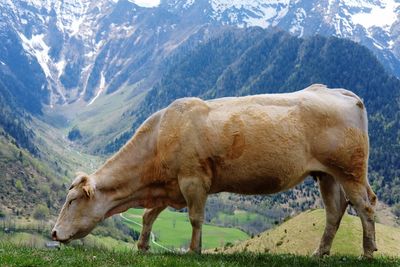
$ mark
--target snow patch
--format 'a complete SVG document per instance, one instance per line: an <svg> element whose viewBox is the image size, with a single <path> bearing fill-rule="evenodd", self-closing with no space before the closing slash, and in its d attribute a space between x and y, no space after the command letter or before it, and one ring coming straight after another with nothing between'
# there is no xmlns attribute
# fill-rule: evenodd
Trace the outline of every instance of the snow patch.
<svg viewBox="0 0 400 267"><path fill-rule="evenodd" d="M389 40L391 41L388 41L388 47L389 49L393 49L394 47L395 42L393 40Z"/></svg>
<svg viewBox="0 0 400 267"><path fill-rule="evenodd" d="M58 78L60 78L64 70L66 65L66 61L63 59L61 60L55 64L57 70L58 76Z"/></svg>
<svg viewBox="0 0 400 267"><path fill-rule="evenodd" d="M193 5L195 1L196 0L187 0L183 6L184 9L186 9Z"/></svg>
<svg viewBox="0 0 400 267"><path fill-rule="evenodd" d="M2 61L0 61L0 64L4 66L7 65Z"/></svg>
<svg viewBox="0 0 400 267"><path fill-rule="evenodd" d="M251 17L246 20L247 23L252 26L259 26L265 28L266 28L271 25L270 24L268 21L272 18L277 16L278 14L275 8L271 7L266 7L268 8L260 9L257 15L259 15L259 17Z"/></svg>
<svg viewBox="0 0 400 267"><path fill-rule="evenodd" d="M79 31L81 25L84 19L84 17L82 17L76 20L73 20L69 30L71 31L71 36L72 36L76 35Z"/></svg>
<svg viewBox="0 0 400 267"><path fill-rule="evenodd" d="M50 48L47 45L44 40L44 34L33 35L31 39L27 39L27 37L23 34L19 32L18 33L19 37L20 36L24 50L31 54L31 55L35 56L43 71L46 77L51 77L51 73L48 65L51 61L49 56L49 52Z"/></svg>
<svg viewBox="0 0 400 267"><path fill-rule="evenodd" d="M364 5L370 8L370 12L361 12L353 15L352 18L353 23L362 25L363 27L368 28L375 26L380 27L391 26L395 22L397 18L397 14L396 10L400 5L400 4L394 0L382 0L380 6L376 5Z"/></svg>
<svg viewBox="0 0 400 267"><path fill-rule="evenodd" d="M383 50L384 49L381 45L376 42L373 42L373 45L380 50Z"/></svg>
<svg viewBox="0 0 400 267"><path fill-rule="evenodd" d="M295 13L295 19L292 23L292 25L289 30L289 32L297 35L300 37L302 37L304 33L304 28L302 25L303 22L306 16L306 11L302 8L298 8Z"/></svg>
<svg viewBox="0 0 400 267"><path fill-rule="evenodd" d="M272 0L268 1L258 0L246 0L242 1L238 0L211 0L211 4L213 11L213 18L218 20L221 19L223 13L225 12L229 18L231 23L238 23L243 22L249 26L259 26L265 28L269 27L271 25L277 25L282 18L287 14L289 6L290 0ZM238 15L238 10L242 11L243 16L241 21Z"/></svg>
<svg viewBox="0 0 400 267"><path fill-rule="evenodd" d="M156 7L160 5L160 0L128 0L128 1L133 3L139 6L147 8L151 8Z"/></svg>
<svg viewBox="0 0 400 267"><path fill-rule="evenodd" d="M88 106L94 103L94 102L100 95L104 90L105 86L105 78L103 72L101 72L100 79L100 83L98 91L96 95L88 104Z"/></svg>

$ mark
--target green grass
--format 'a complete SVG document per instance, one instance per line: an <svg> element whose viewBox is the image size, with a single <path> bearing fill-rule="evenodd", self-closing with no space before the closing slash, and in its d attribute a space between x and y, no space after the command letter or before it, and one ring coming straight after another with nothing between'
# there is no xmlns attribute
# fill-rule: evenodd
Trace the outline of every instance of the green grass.
<svg viewBox="0 0 400 267"><path fill-rule="evenodd" d="M25 232L15 232L17 233L9 234L4 234L0 233L0 238L1 242L5 242L19 246L40 247L44 247L45 242L48 241L47 239L42 236L38 234L34 234Z"/></svg>
<svg viewBox="0 0 400 267"><path fill-rule="evenodd" d="M190 241L192 230L191 224L189 222L187 213L176 212L169 210L165 210L158 217L153 226L153 231L156 236L158 242L164 246L177 249L182 248L187 248ZM223 246L226 242L234 243L237 241L244 240L248 238L247 234L239 229L222 227L204 224L203 227L203 233L202 240L203 248L208 249ZM139 223L142 223L142 219L143 209L131 209L123 214L124 216ZM137 231L141 231L141 227L129 222L125 221L125 223Z"/></svg>
<svg viewBox="0 0 400 267"><path fill-rule="evenodd" d="M115 239L111 237L107 236L108 237L100 236L88 235L88 236L83 239L84 240L78 240L74 242L79 242L80 247L81 246L95 248L99 248L107 250L120 251L133 251L137 250L137 248L136 243L130 243Z"/></svg>
<svg viewBox="0 0 400 267"><path fill-rule="evenodd" d="M89 235L83 239L73 241L70 246L83 246L86 248L100 248L104 250L129 251L137 250L135 242L130 243L115 239L111 237ZM18 247L45 248L46 242L50 241L49 237L42 235L38 233L28 232L15 232L11 234L0 233L0 246L6 244Z"/></svg>
<svg viewBox="0 0 400 267"><path fill-rule="evenodd" d="M261 222L268 223L268 221L271 225L273 223L271 219L264 216L256 213L243 210L236 210L235 209L234 214L229 214L222 212L223 211L219 212L218 213L216 217L212 219L211 223L214 224L233 225L231 226L237 227L244 226L253 222Z"/></svg>
<svg viewBox="0 0 400 267"><path fill-rule="evenodd" d="M0 266L44 266L48 267L55 266L148 266L180 266L184 267L191 266L278 266L354 266L381 266L388 267L400 265L400 260L395 258L385 257L379 257L371 261L360 260L356 257L327 257L323 259L316 259L304 256L286 255L277 255L265 253L261 254L240 253L236 254L205 254L201 255L185 254L174 254L168 253L146 254L127 251L123 252L117 251L110 251L99 249L91 249L64 247L60 250L35 249L26 247L18 247L11 245L5 245L0 243Z"/></svg>

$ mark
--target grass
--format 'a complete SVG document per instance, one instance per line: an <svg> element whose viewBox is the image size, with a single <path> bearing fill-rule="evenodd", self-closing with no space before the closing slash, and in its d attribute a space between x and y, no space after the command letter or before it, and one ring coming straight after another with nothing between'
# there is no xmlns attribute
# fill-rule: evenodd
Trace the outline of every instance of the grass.
<svg viewBox="0 0 400 267"><path fill-rule="evenodd" d="M1 234L0 232L0 238L2 242L6 242L17 246L21 246L38 247L39 243L40 244L42 248L47 240L48 241L47 239L42 236L38 234L34 234L25 232L15 232L17 233L9 234Z"/></svg>
<svg viewBox="0 0 400 267"><path fill-rule="evenodd" d="M93 235L89 235L83 239L73 241L71 244L73 246L78 246L88 248L100 248L104 250L127 251L127 250L132 251L136 250L136 243L130 243L115 239L111 237L97 236ZM0 244L7 244L18 247L44 248L46 243L50 241L49 237L42 235L38 233L30 232L15 232L11 234L5 234L0 232Z"/></svg>
<svg viewBox="0 0 400 267"><path fill-rule="evenodd" d="M325 226L325 211L321 209L304 212L289 220L275 228L263 233L258 237L245 241L225 251L233 253L243 251L263 252L284 253L292 253L304 255L310 255L317 247ZM337 234L333 242L331 254L348 254L356 256L362 254L362 230L360 218L346 214L343 218ZM376 226L376 236L378 251L373 255L400 256L400 228L392 227L377 223Z"/></svg>
<svg viewBox="0 0 400 267"><path fill-rule="evenodd" d="M155 222L153 227L153 231L156 236L158 242L164 246L171 248L187 248L190 241L192 229L190 222L189 222L187 213L176 212L169 210L164 210L159 216ZM237 241L248 239L248 235L244 232L238 229L215 226L205 224L207 225L203 225L203 235L202 239L203 243L203 248L207 249L224 246L226 242L234 243ZM142 223L142 219L143 209L131 209L124 213L124 216L138 223ZM137 231L141 231L141 227L127 221L124 221L127 225Z"/></svg>
<svg viewBox="0 0 400 267"><path fill-rule="evenodd" d="M7 243L16 246L25 246L39 248L45 248L45 244L51 240L50 237L51 230L54 223L38 220L31 218L28 219L24 218L15 218L12 220L8 220L0 221L0 243ZM132 240L128 242L129 238L121 240L121 235L117 236L112 236L112 233L108 232L107 226L102 226L102 230L103 234L90 234L84 238L72 241L69 245L74 246L81 246L93 248L101 248L107 250L118 250L122 251L131 250L137 250L137 244ZM8 233L3 232L4 227L9 229ZM111 229L116 231L118 235L117 229Z"/></svg>
<svg viewBox="0 0 400 267"><path fill-rule="evenodd" d="M212 219L211 223L217 225L222 223L224 225L230 225L237 228L246 229L246 225L248 225L255 222L266 224L273 224L273 220L262 215L256 213L243 210L236 210L235 209L234 214L228 214L224 212L218 212L217 216Z"/></svg>
<svg viewBox="0 0 400 267"><path fill-rule="evenodd" d="M0 243L0 266L44 266L48 267L55 266L155 266L246 266L291 266L383 266L387 267L400 265L400 258L379 257L371 261L360 260L356 257L346 256L333 256L322 259L316 259L304 256L299 256L287 254L283 255L277 255L265 253L261 254L242 253L232 254L205 254L201 255L165 253L149 254L127 251L123 252L119 251L110 251L99 249L89 249L68 247L64 247L60 250L55 250L37 249L25 247L19 247L7 244L5 245Z"/></svg>

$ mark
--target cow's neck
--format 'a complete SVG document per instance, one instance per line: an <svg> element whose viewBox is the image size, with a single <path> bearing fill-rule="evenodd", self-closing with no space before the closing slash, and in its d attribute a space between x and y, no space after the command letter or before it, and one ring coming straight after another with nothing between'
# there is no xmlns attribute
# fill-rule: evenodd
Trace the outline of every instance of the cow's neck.
<svg viewBox="0 0 400 267"><path fill-rule="evenodd" d="M155 150L151 143L145 142L146 146L143 145L143 139L140 144L134 138L102 166L99 170L94 173L97 188L107 196L113 208L106 217L116 213L122 212L134 206L143 206L143 194L149 192L148 188L160 175L160 165L157 159Z"/></svg>

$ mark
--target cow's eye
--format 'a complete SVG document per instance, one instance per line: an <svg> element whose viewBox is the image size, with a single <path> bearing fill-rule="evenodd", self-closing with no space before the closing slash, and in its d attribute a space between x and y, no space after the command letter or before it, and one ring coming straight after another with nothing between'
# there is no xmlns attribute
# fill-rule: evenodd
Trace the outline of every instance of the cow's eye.
<svg viewBox="0 0 400 267"><path fill-rule="evenodd" d="M69 205L71 205L73 201L77 200L76 199L75 197L75 199L71 199L68 204Z"/></svg>

